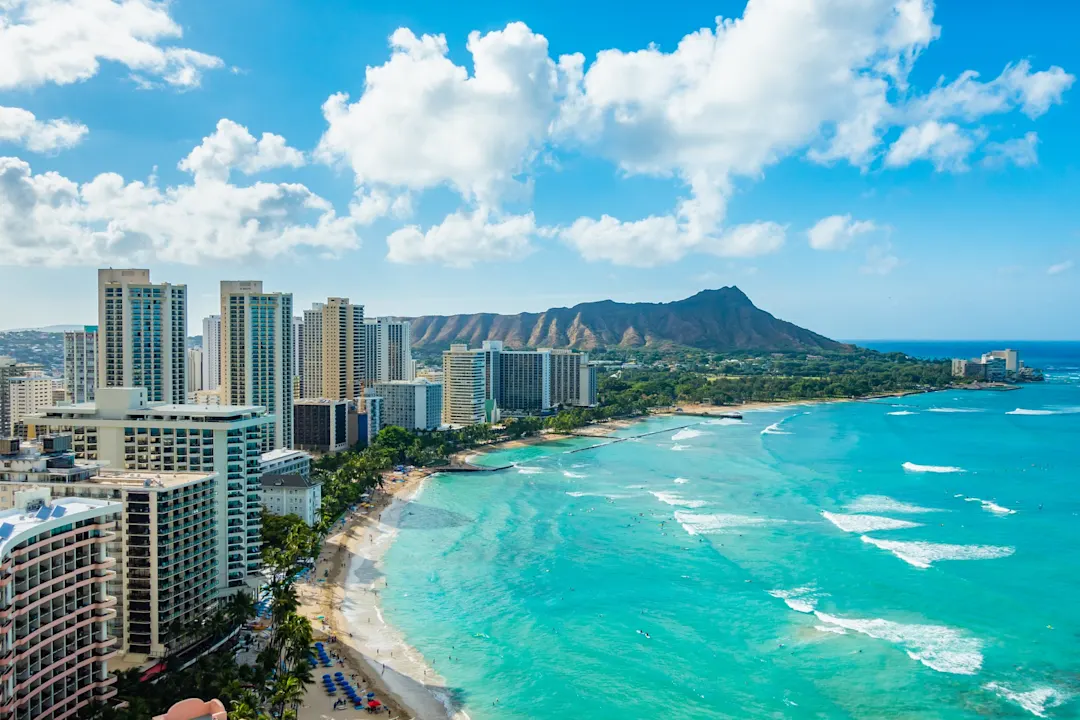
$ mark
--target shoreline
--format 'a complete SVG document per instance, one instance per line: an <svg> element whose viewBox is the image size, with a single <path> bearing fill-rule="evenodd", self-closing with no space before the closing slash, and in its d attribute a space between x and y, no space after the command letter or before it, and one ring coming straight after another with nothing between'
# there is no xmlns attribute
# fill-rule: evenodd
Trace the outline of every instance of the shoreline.
<svg viewBox="0 0 1080 720"><path fill-rule="evenodd" d="M392 718L446 718L450 720L470 720L465 712L452 708L452 695L444 679L426 661L421 653L407 643L402 632L384 619L379 591L387 586L382 569L382 560L396 538L402 512L421 491L431 471L415 470L403 481L377 493L368 513L348 513L339 523L336 531L326 537L314 577L319 578L326 572L325 581L297 585L301 612L311 620L314 634L336 635L338 641L327 648L343 657L346 675L357 674L356 685L375 693ZM316 681L309 688L297 720L352 720L357 714L351 707L333 711L333 703ZM328 669L316 668L313 674L317 677Z"/></svg>

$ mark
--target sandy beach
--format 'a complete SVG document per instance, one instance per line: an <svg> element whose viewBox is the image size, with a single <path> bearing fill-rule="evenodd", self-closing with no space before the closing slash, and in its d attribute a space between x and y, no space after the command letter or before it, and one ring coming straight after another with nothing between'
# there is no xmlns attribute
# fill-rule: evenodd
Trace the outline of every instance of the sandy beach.
<svg viewBox="0 0 1080 720"><path fill-rule="evenodd" d="M418 651L408 645L400 631L386 622L381 611L379 592L387 586L382 568L382 559L396 536L402 515L409 503L421 489L428 472L419 469L375 496L374 507L367 514L355 513L340 522L324 544L315 576L326 581L298 585L302 613L311 619L316 635L337 636L337 643L327 643L327 649L342 657L346 676L358 675L354 685L371 692L384 704L390 718L402 718L467 720L468 715L461 711L451 712L452 704L445 683ZM354 720L369 714L351 709L332 710L333 701L316 682L309 689L299 714L299 720ZM315 668L316 679L329 669Z"/></svg>

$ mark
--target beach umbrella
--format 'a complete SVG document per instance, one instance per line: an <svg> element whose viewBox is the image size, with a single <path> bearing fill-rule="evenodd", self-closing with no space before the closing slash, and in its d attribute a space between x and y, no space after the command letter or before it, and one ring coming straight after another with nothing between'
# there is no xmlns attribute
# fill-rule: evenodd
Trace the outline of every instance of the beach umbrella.
<svg viewBox="0 0 1080 720"><path fill-rule="evenodd" d="M377 700L371 700L368 702L368 706L372 708L376 708L380 706L382 704Z"/></svg>
<svg viewBox="0 0 1080 720"><path fill-rule="evenodd" d="M370 692L366 694L368 698L373 698L375 697L375 693L374 692Z"/></svg>

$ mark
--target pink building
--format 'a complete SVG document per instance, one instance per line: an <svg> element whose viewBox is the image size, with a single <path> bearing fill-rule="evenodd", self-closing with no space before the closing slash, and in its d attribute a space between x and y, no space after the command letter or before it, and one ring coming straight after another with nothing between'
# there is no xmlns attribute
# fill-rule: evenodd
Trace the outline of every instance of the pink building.
<svg viewBox="0 0 1080 720"><path fill-rule="evenodd" d="M163 715L155 716L154 720L227 720L227 714L223 705L220 700L215 699L205 702L196 698L190 698L175 704Z"/></svg>
<svg viewBox="0 0 1080 720"><path fill-rule="evenodd" d="M28 490L16 494L15 509L0 512L0 720L68 720L93 701L105 701L115 695L114 678L108 673L107 662L115 653L107 624L116 617L116 600L107 593L107 584L115 578L114 559L105 553L123 505L103 500L67 498L51 500L48 491Z"/></svg>

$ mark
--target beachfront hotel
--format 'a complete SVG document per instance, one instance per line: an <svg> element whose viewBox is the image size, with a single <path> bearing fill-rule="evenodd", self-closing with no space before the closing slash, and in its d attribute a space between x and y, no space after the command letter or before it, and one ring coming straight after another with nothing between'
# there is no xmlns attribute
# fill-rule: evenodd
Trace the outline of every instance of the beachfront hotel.
<svg viewBox="0 0 1080 720"><path fill-rule="evenodd" d="M202 323L203 377L203 389L213 391L219 389L221 380L221 315L212 315L203 319Z"/></svg>
<svg viewBox="0 0 1080 720"><path fill-rule="evenodd" d="M217 473L161 473L109 470L94 462L78 461L68 449L69 435L43 437L43 444L0 447L0 511L17 506L19 495L27 490L43 490L56 500L64 498L89 499L119 503L123 510L116 536L109 544L108 554L117 560L117 576L108 582L108 593L117 599L117 617L110 621L110 634L117 638L125 666L139 666L149 657L162 657L189 644L177 629L194 623L210 613L217 600L217 561L214 499Z"/></svg>
<svg viewBox="0 0 1080 720"><path fill-rule="evenodd" d="M415 378L415 365L411 353L411 326L409 321L385 317L365 319L364 329L365 379L368 384L376 382L410 381Z"/></svg>
<svg viewBox="0 0 1080 720"><path fill-rule="evenodd" d="M423 378L410 381L395 381L375 383L372 388L375 395L383 398L382 421L384 426L393 425L409 430L429 431L437 429L442 422L443 406L443 387L441 383L433 383Z"/></svg>
<svg viewBox="0 0 1080 720"><path fill-rule="evenodd" d="M272 422L263 428L262 451L293 447L293 375L292 294L263 291L262 281L222 281L220 285L221 297L221 403L229 406L262 407L273 416Z"/></svg>
<svg viewBox="0 0 1080 720"><path fill-rule="evenodd" d="M261 561L261 501L260 462L263 439L276 418L257 406L149 404L143 388L99 388L94 403L56 405L27 420L39 432L72 434L73 451L79 459L103 461L113 468L134 471L216 473L215 491L217 592L223 595L256 583Z"/></svg>
<svg viewBox="0 0 1080 720"><path fill-rule="evenodd" d="M145 269L110 269L98 270L98 335L96 383L100 387L141 387L146 389L148 401L155 402L185 403L187 384L186 376L187 290L185 285L155 284L150 283L150 271Z"/></svg>
<svg viewBox="0 0 1080 720"><path fill-rule="evenodd" d="M296 515L310 527L317 522L322 501L322 481L297 474L266 474L262 476L263 504L268 513L279 516Z"/></svg>
<svg viewBox="0 0 1080 720"><path fill-rule="evenodd" d="M115 639L109 635L108 622L116 616L115 598L109 595L107 584L115 577L115 560L106 552L122 505L104 500L67 498L52 500L48 491L27 490L17 494L14 508L0 512L0 657L5 668L0 676L0 718L7 720L68 720L92 702L104 702L115 695L115 678L109 674L108 661L115 653Z"/></svg>
<svg viewBox="0 0 1080 720"><path fill-rule="evenodd" d="M64 384L67 400L73 402L85 402L94 400L97 371L96 362L98 335L96 326L84 326L83 330L64 332Z"/></svg>
<svg viewBox="0 0 1080 720"><path fill-rule="evenodd" d="M452 344L449 350L443 352L443 407L442 420L445 425L460 426L477 424L493 420L494 404L486 401L485 386L485 369L487 365L482 351L470 350L466 344Z"/></svg>
<svg viewBox="0 0 1080 720"><path fill-rule="evenodd" d="M326 398L334 400L354 400L361 395L364 379L364 306L349 303L348 298L331 297L324 303L315 303L310 310L304 310L302 326L303 377L300 391L305 399Z"/></svg>

